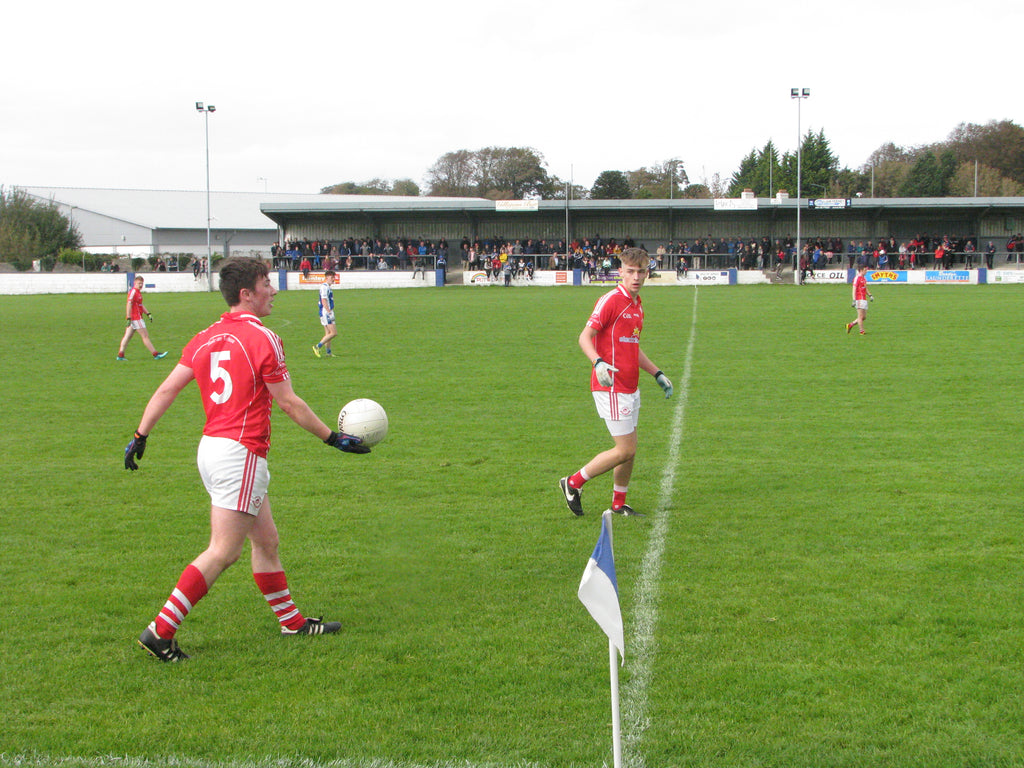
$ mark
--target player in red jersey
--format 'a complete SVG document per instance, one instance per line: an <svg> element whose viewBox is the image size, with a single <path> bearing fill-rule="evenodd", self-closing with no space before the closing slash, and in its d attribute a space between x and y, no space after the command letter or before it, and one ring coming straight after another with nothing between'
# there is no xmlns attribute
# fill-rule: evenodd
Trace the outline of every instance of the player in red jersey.
<svg viewBox="0 0 1024 768"><path fill-rule="evenodd" d="M668 397L673 393L672 383L639 347L644 315L639 294L648 274L649 256L643 249L627 248L620 254L619 285L599 299L579 338L581 350L593 364L591 387L599 415L605 420L615 446L598 454L576 473L559 481L566 505L576 515L582 515L581 489L586 482L608 471L613 470L613 487L612 512L628 515L638 514L625 503L637 447L637 429L640 403L639 374L641 370L651 374Z"/></svg>
<svg viewBox="0 0 1024 768"><path fill-rule="evenodd" d="M859 331L860 335L865 335L864 325L869 298L873 301L873 296L867 288L866 273L868 268L866 264L862 264L858 266L857 275L854 279L852 287L853 304L857 311L857 318L846 324L846 330L848 334L855 325L859 326Z"/></svg>
<svg viewBox="0 0 1024 768"><path fill-rule="evenodd" d="M136 470L145 450L148 435L187 384L195 378L207 418L198 450L198 468L211 499L211 534L209 547L187 566L157 617L140 635L139 642L153 657L170 662L187 659L174 638L179 625L225 569L239 559L246 539L250 540L253 577L278 619L283 635L334 633L340 629L340 623L305 617L293 603L278 551L279 541L267 492L269 481L267 462L271 428L270 420L273 401L296 423L331 446L351 453L369 453L358 438L332 431L293 390L280 337L262 325L260 318L270 315L276 291L271 284L266 263L251 259L228 259L220 270L220 289L230 309L217 322L192 338L177 365L151 397L132 440L125 449L125 469Z"/></svg>
<svg viewBox="0 0 1024 768"><path fill-rule="evenodd" d="M166 356L167 352L158 352L149 337L144 315L152 322L152 316L144 306L142 295L145 279L141 276L135 276L133 286L128 292L126 304L126 317L127 325L125 333L121 342L116 360L125 361L125 350L130 339L137 332L154 359L161 359Z"/></svg>

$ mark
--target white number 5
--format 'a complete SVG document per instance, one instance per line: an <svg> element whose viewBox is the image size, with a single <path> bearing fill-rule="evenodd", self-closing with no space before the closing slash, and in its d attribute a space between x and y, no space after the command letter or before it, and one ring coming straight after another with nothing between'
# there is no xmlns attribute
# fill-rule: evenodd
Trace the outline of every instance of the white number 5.
<svg viewBox="0 0 1024 768"><path fill-rule="evenodd" d="M213 402L217 404L222 404L228 400L231 396L233 387L230 375L227 370L221 367L220 362L230 360L230 351L215 351L211 353L211 363L210 374L211 380L215 383L219 380L223 380L224 384L222 392L218 393L215 391L211 392L210 397Z"/></svg>

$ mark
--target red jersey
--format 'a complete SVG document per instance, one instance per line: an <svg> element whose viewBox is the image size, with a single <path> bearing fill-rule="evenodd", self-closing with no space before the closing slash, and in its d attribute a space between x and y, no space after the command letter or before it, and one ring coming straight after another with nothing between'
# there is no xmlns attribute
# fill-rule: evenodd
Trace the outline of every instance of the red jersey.
<svg viewBox="0 0 1024 768"><path fill-rule="evenodd" d="M866 275L858 274L854 279L853 285L854 289L854 300L867 300L867 286Z"/></svg>
<svg viewBox="0 0 1024 768"><path fill-rule="evenodd" d="M222 315L220 320L194 337L186 346L179 363L193 370L207 418L203 435L228 438L237 441L259 456L266 457L269 447L271 426L270 421L273 399L265 384L283 381L289 378L281 339L263 325L254 314L229 312Z"/></svg>
<svg viewBox="0 0 1024 768"><path fill-rule="evenodd" d="M129 319L135 321L141 320L144 313L144 308L142 295L141 291L137 290L134 286L128 291Z"/></svg>
<svg viewBox="0 0 1024 768"><path fill-rule="evenodd" d="M596 372L592 372L591 383L592 391L608 391L632 393L638 390L639 372L640 335L643 325L643 311L639 296L634 299L624 287L620 285L613 290L603 295L597 302L586 326L598 331L594 341L599 357L619 370L614 374L613 387L602 387L597 380Z"/></svg>

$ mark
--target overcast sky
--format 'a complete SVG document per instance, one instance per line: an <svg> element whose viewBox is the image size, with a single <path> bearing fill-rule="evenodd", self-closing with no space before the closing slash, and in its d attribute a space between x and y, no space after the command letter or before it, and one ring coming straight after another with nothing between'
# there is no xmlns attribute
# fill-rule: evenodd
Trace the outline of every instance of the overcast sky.
<svg viewBox="0 0 1024 768"><path fill-rule="evenodd" d="M588 187L602 170L629 170L679 157L693 182L731 174L750 151L773 139L782 152L796 149L798 113L789 88L810 87L811 97L801 103L801 130L824 130L842 166L860 167L884 141L908 147L943 140L958 123L1009 119L1024 125L1024 100L1017 85L1020 53L1006 44L1008 31L1019 35L1024 17L1022 0L975 0L971 3L858 0L849 3L766 0L619 2L608 0L475 0L233 3L185 0L173 3L101 2L71 4L19 3L4 13L0 185L171 189L205 189L204 117L194 109L196 100L217 106L209 121L211 188L230 191L312 192L336 182L409 177L422 186L429 167L445 152L494 146L530 146L543 154L550 173Z"/></svg>

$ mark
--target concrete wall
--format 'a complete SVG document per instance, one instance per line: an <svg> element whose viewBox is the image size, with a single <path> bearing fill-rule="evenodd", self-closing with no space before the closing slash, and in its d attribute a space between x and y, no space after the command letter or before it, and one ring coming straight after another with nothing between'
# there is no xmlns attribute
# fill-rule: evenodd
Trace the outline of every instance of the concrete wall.
<svg viewBox="0 0 1024 768"><path fill-rule="evenodd" d="M0 273L0 294L7 295L29 294L106 293L126 293L129 287L129 272L113 273ZM195 281L191 273L141 273L145 279L146 291L167 292L207 291L208 285L205 275L200 281ZM214 275L214 286L218 284L216 275Z"/></svg>
<svg viewBox="0 0 1024 768"><path fill-rule="evenodd" d="M414 275L409 271L341 271L337 275L333 290L380 288L412 288L435 287L437 283L436 271L428 269L425 274ZM323 272L311 272L308 278L304 278L300 272L280 271L271 273L272 283L280 290L319 290L323 277Z"/></svg>
<svg viewBox="0 0 1024 768"><path fill-rule="evenodd" d="M0 295L91 293L125 293L128 289L130 272L114 273L0 273ZM391 271L340 272L334 289L399 288L435 287L437 278L434 270L428 270L425 275L419 275L413 280L411 272ZM208 277L204 275L197 282L191 272L180 273L164 272L139 272L145 279L145 291L167 293L180 292L203 292L209 289ZM310 278L303 279L301 273L272 271L271 282L280 290L318 289L322 279L322 273L311 273ZM219 291L219 277L216 272L213 276L213 289Z"/></svg>

